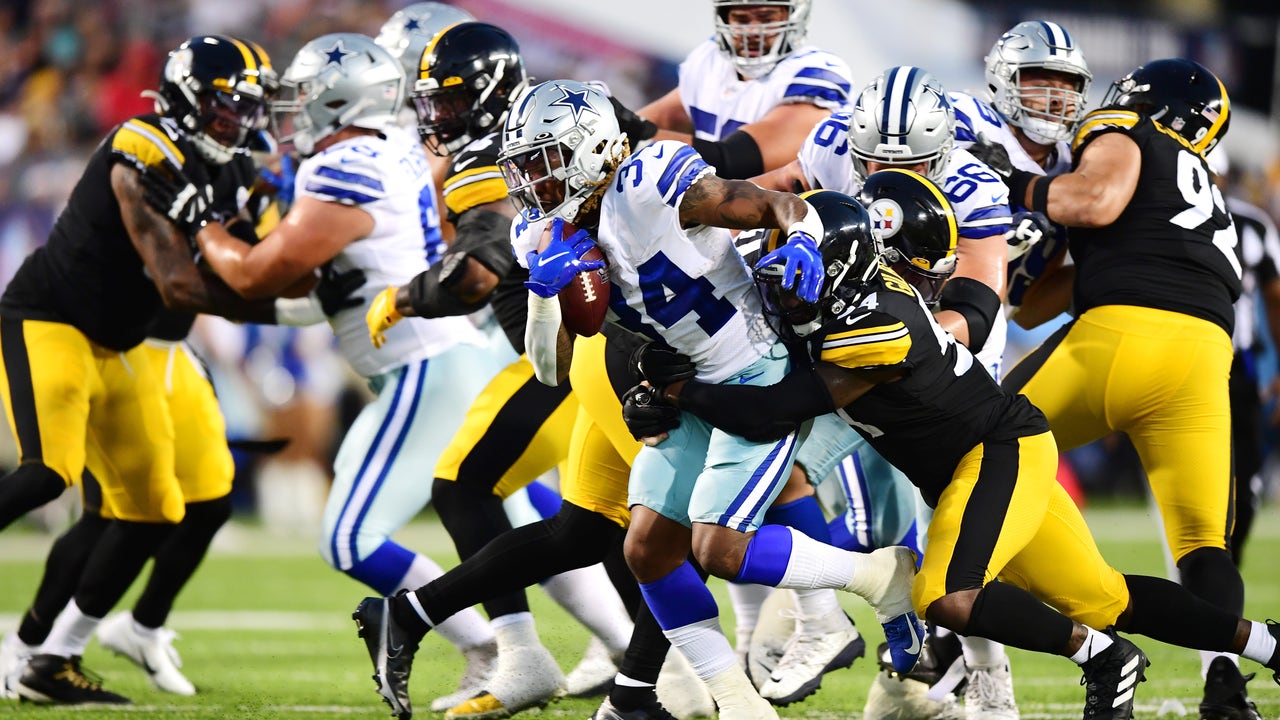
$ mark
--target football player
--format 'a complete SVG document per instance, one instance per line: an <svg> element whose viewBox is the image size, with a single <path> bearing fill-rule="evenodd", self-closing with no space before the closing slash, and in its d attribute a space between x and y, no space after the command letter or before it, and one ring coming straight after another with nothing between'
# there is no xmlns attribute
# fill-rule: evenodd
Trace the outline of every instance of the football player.
<svg viewBox="0 0 1280 720"><path fill-rule="evenodd" d="M1136 684L1143 679L1147 659L1133 643L1099 627L1143 634L1171 644L1240 653L1280 673L1280 625L1254 622L1209 604L1177 584L1159 578L1121 574L1103 561L1076 506L1056 481L1057 449L1045 418L1024 396L1003 392L962 344L943 330L910 282L878 263L868 214L855 200L827 190L807 196L827 230L821 245L826 270L818 302L807 302L784 284L795 271L781 262L759 265L756 274L766 308L811 358L771 386L714 384L661 368L645 375L656 390L641 387L628 404L668 402L718 428L762 441L785 436L815 416L836 411L918 487L935 512L928 531L929 545L912 592L916 609L934 623L963 634L985 637L1016 647L1070 657L1084 672L1087 718L1131 718ZM817 548L827 554L822 567L833 575L852 570L851 557L831 548ZM752 543L769 539L786 547L785 529L765 525Z"/></svg>
<svg viewBox="0 0 1280 720"><path fill-rule="evenodd" d="M677 140L692 145L721 178L748 179L792 161L809 130L832 111L845 108L852 84L850 69L840 58L806 43L811 0L712 0L715 28L714 37L696 47L680 65L678 87L638 111L638 115L654 122L661 130L656 138Z"/></svg>
<svg viewBox="0 0 1280 720"><path fill-rule="evenodd" d="M226 517L231 465L212 392L186 355L142 344L147 335L178 338L186 328L162 322L161 309L214 312L247 321L274 322L278 316L273 301L244 301L219 280L196 267L187 239L173 227L188 205L222 218L239 216L253 183L253 167L243 147L262 125L275 74L264 51L252 43L219 35L189 39L170 54L162 75L156 113L133 118L113 130L95 152L47 244L27 259L0 301L0 333L5 343L3 394L21 449L24 464L0 484L0 526L51 498L93 468L101 498L90 492L85 516L53 549L41 593L14 640L41 644L12 688L23 697L47 703L128 702L84 677L79 658L98 623L129 586L148 558L157 553L157 567L135 612L133 629L153 653L172 650L161 626L177 591L199 562L210 538ZM211 179L211 190L156 212L144 201L146 177L176 168ZM182 692L190 687L185 678L152 674L156 683ZM164 381L169 361L185 391ZM175 457L175 424L182 424L181 457ZM166 394L180 404L171 410Z"/></svg>
<svg viewBox="0 0 1280 720"><path fill-rule="evenodd" d="M1237 232L1203 157L1223 138L1230 122L1230 100L1221 82L1211 71L1188 59L1163 59L1144 64L1113 84L1101 107L1084 117L1074 142L1073 170L1050 178L1011 167L1008 180L1013 198L1071 230L1074 319L1029 355L1005 380L1006 388L1023 393L1044 411L1059 443L1068 450L1118 430L1126 433L1138 451L1162 516L1167 541L1186 589L1225 612L1238 614L1243 608L1244 586L1228 548L1234 511L1228 379L1232 361L1233 304L1241 292L1241 267L1236 252ZM1201 710L1206 717L1252 717L1240 672L1207 672L1214 663L1226 671L1236 658L1218 660L1208 653L1203 658L1207 678Z"/></svg>

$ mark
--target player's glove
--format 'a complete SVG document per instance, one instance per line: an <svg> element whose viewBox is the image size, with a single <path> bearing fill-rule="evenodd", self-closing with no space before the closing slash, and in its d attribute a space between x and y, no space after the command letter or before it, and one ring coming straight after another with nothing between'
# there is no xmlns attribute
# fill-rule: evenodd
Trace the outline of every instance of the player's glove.
<svg viewBox="0 0 1280 720"><path fill-rule="evenodd" d="M1001 143L992 143L983 135L979 134L977 141L967 148L968 152L981 161L1002 178L1007 181L1014 172L1014 166L1006 148Z"/></svg>
<svg viewBox="0 0 1280 720"><path fill-rule="evenodd" d="M1026 253L1035 245L1051 238L1055 231L1054 226L1043 213L1035 211L1020 211L1013 214L1010 230L1004 235L1008 245L1008 261L1012 262Z"/></svg>
<svg viewBox="0 0 1280 720"><path fill-rule="evenodd" d="M648 342L635 349L631 355L629 364L633 374L638 381L646 381L656 388L663 388L676 382L694 378L696 374L695 365L690 358L674 350L654 342Z"/></svg>
<svg viewBox="0 0 1280 720"><path fill-rule="evenodd" d="M146 166L141 173L141 180L144 190L144 199L152 208L175 224L187 237L193 237L209 220L213 196L211 185L206 182L190 179L178 166L166 161L162 167Z"/></svg>
<svg viewBox="0 0 1280 720"><path fill-rule="evenodd" d="M678 408L662 400L654 389L645 385L636 385L625 394L623 400L623 418L634 439L655 438L663 436L680 425L680 412Z"/></svg>
<svg viewBox="0 0 1280 720"><path fill-rule="evenodd" d="M633 152L638 150L654 138L658 131L657 125L651 121L641 117L618 101L614 96L610 95L609 99L614 109L619 127L628 138Z"/></svg>
<svg viewBox="0 0 1280 720"><path fill-rule="evenodd" d="M380 348L386 341L385 332L404 317L396 308L396 298L399 288L391 286L385 289L374 298L366 314L366 323L369 331L371 342L375 348Z"/></svg>
<svg viewBox="0 0 1280 720"><path fill-rule="evenodd" d="M366 283L366 275L359 267L343 272L338 272L332 267L332 263L327 263L321 267L320 279L314 291L326 316L332 317L342 311L362 305L364 300L356 293Z"/></svg>
<svg viewBox="0 0 1280 720"><path fill-rule="evenodd" d="M529 278L524 284L531 291L543 298L553 298L580 273L603 268L605 264L603 260L582 260L583 256L596 245L585 230L580 229L568 238L563 237L564 221L558 217L551 222L551 241L541 253L532 250L526 256L530 271Z"/></svg>
<svg viewBox="0 0 1280 720"><path fill-rule="evenodd" d="M812 303L817 301L825 274L822 256L815 238L807 232L800 230L793 230L789 235L786 243L760 259L755 265L757 269L776 264L784 264L782 287L786 290L798 285L796 289L797 294L803 301ZM798 283L796 277L799 273Z"/></svg>
<svg viewBox="0 0 1280 720"><path fill-rule="evenodd" d="M279 172L274 171L270 165L264 165L258 169L258 176L272 189L275 199L285 206L291 205L294 199L296 170L296 162L288 153L279 155Z"/></svg>

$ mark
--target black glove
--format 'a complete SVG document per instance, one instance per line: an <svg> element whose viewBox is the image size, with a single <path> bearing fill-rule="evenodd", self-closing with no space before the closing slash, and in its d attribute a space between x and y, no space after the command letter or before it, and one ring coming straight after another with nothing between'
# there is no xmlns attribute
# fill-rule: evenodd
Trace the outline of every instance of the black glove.
<svg viewBox="0 0 1280 720"><path fill-rule="evenodd" d="M653 122L641 117L622 104L614 97L610 95L609 100L613 106L619 127L628 138L633 151L638 150L642 144L652 139L658 131L658 127Z"/></svg>
<svg viewBox="0 0 1280 720"><path fill-rule="evenodd" d="M992 143L983 135L979 135L977 141L966 150L985 164L1002 178L1007 181L1014 172L1014 167L1007 150L1002 144Z"/></svg>
<svg viewBox="0 0 1280 720"><path fill-rule="evenodd" d="M680 425L680 412L678 408L662 400L653 388L643 385L636 385L625 394L623 405L623 418L633 437L638 440L648 437L654 437L667 433Z"/></svg>
<svg viewBox="0 0 1280 720"><path fill-rule="evenodd" d="M212 186L206 181L190 179L178 166L166 161L162 167L145 167L141 173L141 180L144 190L144 199L152 208L175 224L187 237L192 237L208 222L213 198Z"/></svg>
<svg viewBox="0 0 1280 720"><path fill-rule="evenodd" d="M364 299L356 293L366 282L366 275L359 267L343 272L334 271L331 263L326 263L321 269L320 279L314 291L325 315L331 318L344 310L364 305Z"/></svg>
<svg viewBox="0 0 1280 720"><path fill-rule="evenodd" d="M671 349L650 341L637 348L631 355L629 366L637 381L645 381L657 388L663 388L675 382L691 379L696 375L695 365L690 358Z"/></svg>

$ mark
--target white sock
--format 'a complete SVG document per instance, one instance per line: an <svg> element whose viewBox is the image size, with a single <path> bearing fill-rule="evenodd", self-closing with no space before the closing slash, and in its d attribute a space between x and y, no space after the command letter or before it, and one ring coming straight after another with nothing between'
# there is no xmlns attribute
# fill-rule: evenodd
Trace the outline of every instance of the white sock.
<svg viewBox="0 0 1280 720"><path fill-rule="evenodd" d="M729 582L727 586L734 612L735 624L735 642L740 647L745 647L749 644L751 636L758 623L760 610L767 596L774 589L768 586L752 583L741 583Z"/></svg>
<svg viewBox="0 0 1280 720"><path fill-rule="evenodd" d="M1008 663L1008 657L1003 644L984 638L959 636L966 665L971 669L1001 667Z"/></svg>
<svg viewBox="0 0 1280 720"><path fill-rule="evenodd" d="M721 717L732 716L753 716L761 719L778 717L772 706L761 697L741 666L735 664L711 677L704 679L709 690L716 703Z"/></svg>
<svg viewBox="0 0 1280 720"><path fill-rule="evenodd" d="M1270 633L1266 624L1261 622L1251 621L1251 628L1245 649L1241 654L1245 657L1256 662L1269 666L1277 651L1277 638Z"/></svg>
<svg viewBox="0 0 1280 720"><path fill-rule="evenodd" d="M705 681L729 668L739 668L736 654L721 631L718 616L663 632L671 644L683 654L699 677Z"/></svg>
<svg viewBox="0 0 1280 720"><path fill-rule="evenodd" d="M459 650L463 650L489 643L494 641L494 631L475 608L467 608L432 628ZM426 585L444 574L443 569L431 559L418 553L392 595L403 589L413 590Z"/></svg>
<svg viewBox="0 0 1280 720"><path fill-rule="evenodd" d="M797 632L808 635L836 632L851 624L841 609L835 590L824 588L810 590L793 590L799 617Z"/></svg>
<svg viewBox="0 0 1280 720"><path fill-rule="evenodd" d="M786 571L778 586L792 589L843 588L857 572L860 554L846 551L808 537L793 528L788 528L792 537L792 548Z"/></svg>
<svg viewBox="0 0 1280 720"><path fill-rule="evenodd" d="M150 628L139 623L130 613L130 622L135 633L142 637L150 639L155 637L159 631L159 628Z"/></svg>
<svg viewBox="0 0 1280 720"><path fill-rule="evenodd" d="M590 566L558 574L542 582L543 590L576 619L604 643L611 655L618 656L625 652L630 640L633 624L602 563L598 563Z"/></svg>
<svg viewBox="0 0 1280 720"><path fill-rule="evenodd" d="M531 613L526 611L509 614L491 620L490 624L495 634L499 652L521 647L535 647L541 645Z"/></svg>
<svg viewBox="0 0 1280 720"><path fill-rule="evenodd" d="M1113 644L1112 637L1088 627L1086 627L1087 637L1079 650L1069 658L1079 666L1096 656Z"/></svg>
<svg viewBox="0 0 1280 720"><path fill-rule="evenodd" d="M619 672L615 677L614 681L615 685L627 687L648 688L656 687L653 683L644 682L634 679Z"/></svg>
<svg viewBox="0 0 1280 720"><path fill-rule="evenodd" d="M83 654L86 647L101 619L86 615L78 606L73 598L56 618L48 636L40 649L40 654L50 654L66 658Z"/></svg>

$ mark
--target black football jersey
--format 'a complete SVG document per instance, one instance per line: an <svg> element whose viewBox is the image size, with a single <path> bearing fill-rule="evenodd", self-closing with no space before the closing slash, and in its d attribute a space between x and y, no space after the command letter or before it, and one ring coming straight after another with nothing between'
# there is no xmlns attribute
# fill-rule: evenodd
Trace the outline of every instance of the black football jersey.
<svg viewBox="0 0 1280 720"><path fill-rule="evenodd" d="M125 228L110 179L112 165L123 161L139 169L161 167L167 160L188 172L194 179L210 179L215 190L213 217L221 219L234 215L247 202L254 178L252 160L241 154L224 166L208 169L171 120L153 114L136 117L115 128L96 148L45 244L25 260L0 300L0 308L8 315L72 324L98 345L121 351L134 347L144 339L164 304Z"/></svg>
<svg viewBox="0 0 1280 720"><path fill-rule="evenodd" d="M448 220L456 225L460 215L470 209L508 198L507 186L497 163L501 138L500 133L491 133L469 144L453 156L443 187L443 192ZM524 353L524 336L527 314L527 291L523 284L528 278L528 271L517 263L513 263L511 268L499 282L490 298L490 304L500 325L517 352Z"/></svg>
<svg viewBox="0 0 1280 720"><path fill-rule="evenodd" d="M1128 110L1112 107L1093 111L1083 120L1074 144L1076 163L1089 143L1106 133L1122 132L1136 142L1141 152L1141 172L1133 197L1114 223L1102 228L1072 228L1069 247L1076 266L1074 305L1077 314L1101 305L1132 305L1173 311L1215 322L1231 335L1234 320L1232 304L1241 293L1241 269L1235 254L1236 231L1219 190L1213 185L1207 163L1183 137L1151 119Z"/></svg>
<svg viewBox="0 0 1280 720"><path fill-rule="evenodd" d="M1045 417L1024 396L1005 394L966 348L941 328L909 284L885 266L859 304L827 323L807 340L811 358L847 368L904 368L908 373L899 381L880 384L836 413L861 433L880 454L910 479L932 507L950 481L962 457L983 441L1013 439L1049 431Z"/></svg>

